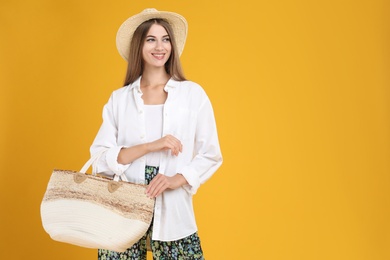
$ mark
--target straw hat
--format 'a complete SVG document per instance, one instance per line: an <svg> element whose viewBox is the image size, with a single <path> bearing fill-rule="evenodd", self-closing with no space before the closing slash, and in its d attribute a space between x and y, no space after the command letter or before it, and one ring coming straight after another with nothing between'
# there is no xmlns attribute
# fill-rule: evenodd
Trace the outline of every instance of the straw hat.
<svg viewBox="0 0 390 260"><path fill-rule="evenodd" d="M129 55L130 45L134 32L140 24L148 20L156 18L160 18L165 20L171 25L176 43L178 51L180 56L184 48L185 43L187 35L188 27L186 19L182 16L176 13L164 11L159 11L153 8L143 10L141 13L140 13L130 17L121 25L117 33L116 40L117 49L122 57L127 60Z"/></svg>

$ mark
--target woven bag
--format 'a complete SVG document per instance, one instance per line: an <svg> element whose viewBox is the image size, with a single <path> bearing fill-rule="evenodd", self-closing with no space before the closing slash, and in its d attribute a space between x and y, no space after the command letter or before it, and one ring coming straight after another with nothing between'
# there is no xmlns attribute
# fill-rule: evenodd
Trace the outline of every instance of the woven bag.
<svg viewBox="0 0 390 260"><path fill-rule="evenodd" d="M147 197L145 193L146 185L135 184L127 182L124 175L116 176L113 180L98 176L85 174L87 170L100 155L96 155L87 162L79 172L66 170L54 170L49 181L41 206L41 216L43 227L53 240L83 247L106 249L119 252L123 252L137 242L146 232L152 220L154 205L154 200Z"/></svg>

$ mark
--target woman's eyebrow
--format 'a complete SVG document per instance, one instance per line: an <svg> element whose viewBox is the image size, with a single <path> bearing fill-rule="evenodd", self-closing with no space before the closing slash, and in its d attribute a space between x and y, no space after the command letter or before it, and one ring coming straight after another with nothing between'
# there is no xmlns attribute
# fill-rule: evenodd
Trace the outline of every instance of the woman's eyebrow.
<svg viewBox="0 0 390 260"><path fill-rule="evenodd" d="M149 37L158 38L156 36L152 35L148 35L145 37ZM169 35L163 35L165 36L161 36L164 37L169 37Z"/></svg>

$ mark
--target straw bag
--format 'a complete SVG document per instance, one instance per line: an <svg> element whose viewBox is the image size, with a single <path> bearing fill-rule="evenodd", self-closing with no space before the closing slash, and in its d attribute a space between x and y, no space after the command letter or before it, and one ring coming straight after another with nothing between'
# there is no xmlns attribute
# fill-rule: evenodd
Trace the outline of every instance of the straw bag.
<svg viewBox="0 0 390 260"><path fill-rule="evenodd" d="M152 220L154 205L154 200L147 197L145 193L146 186L127 182L125 175L117 176L113 180L98 176L84 174L91 165L104 151L98 155L92 157L79 172L64 170L54 170L49 181L41 206L41 216L43 227L53 240L89 248L100 248L120 252L124 251L138 241L146 232Z"/></svg>

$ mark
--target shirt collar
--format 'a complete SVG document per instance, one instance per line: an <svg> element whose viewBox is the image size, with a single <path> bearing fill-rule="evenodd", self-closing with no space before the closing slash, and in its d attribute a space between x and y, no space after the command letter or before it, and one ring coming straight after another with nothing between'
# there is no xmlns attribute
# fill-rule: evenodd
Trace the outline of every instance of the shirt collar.
<svg viewBox="0 0 390 260"><path fill-rule="evenodd" d="M180 82L175 80L171 78L170 78L164 88L165 91L168 92L169 92L169 91L174 89L180 85Z"/></svg>
<svg viewBox="0 0 390 260"><path fill-rule="evenodd" d="M170 78L164 88L165 91L168 92L173 89L180 85L180 82L175 80L171 78ZM132 89L136 89L139 93L142 93L140 85L142 76L141 76L136 80L129 86L131 90Z"/></svg>
<svg viewBox="0 0 390 260"><path fill-rule="evenodd" d="M129 86L131 90L134 89L138 90L137 91L137 92L142 93L140 86L141 78L141 76L137 79L131 84Z"/></svg>

